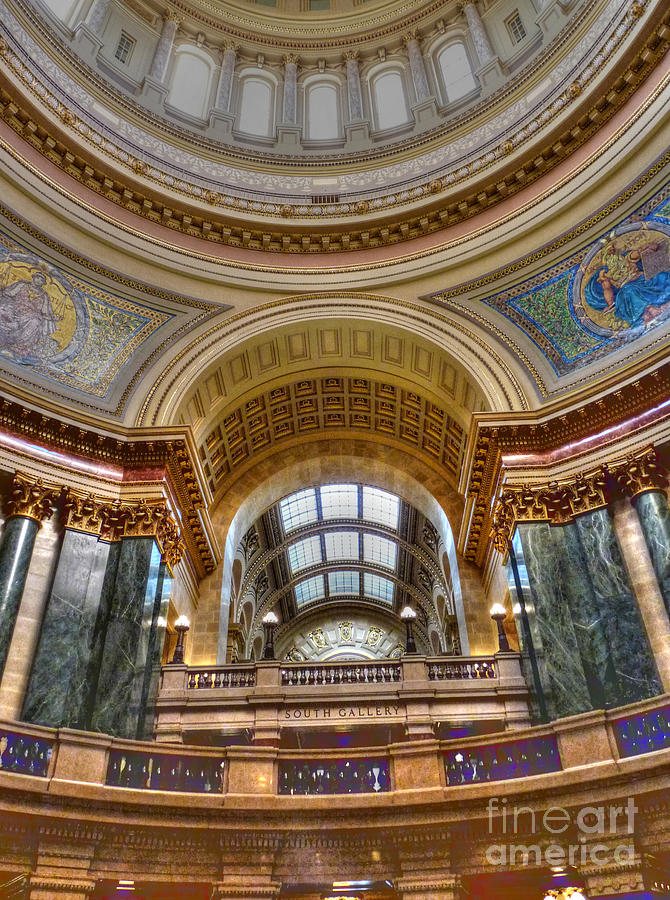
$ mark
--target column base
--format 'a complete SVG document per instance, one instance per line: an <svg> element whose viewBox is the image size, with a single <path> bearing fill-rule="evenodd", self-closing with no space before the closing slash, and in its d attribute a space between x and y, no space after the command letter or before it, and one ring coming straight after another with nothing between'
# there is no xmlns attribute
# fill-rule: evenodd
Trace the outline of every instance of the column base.
<svg viewBox="0 0 670 900"><path fill-rule="evenodd" d="M552 39L559 33L566 21L567 17L563 7L559 0L550 0L537 16L536 21L538 26L547 38Z"/></svg>
<svg viewBox="0 0 670 900"><path fill-rule="evenodd" d="M346 142L345 147L346 150L353 150L364 149L368 147L370 142L370 126L368 122L362 122L358 123L352 123L345 125Z"/></svg>
<svg viewBox="0 0 670 900"><path fill-rule="evenodd" d="M140 93L140 98L149 109L156 112L164 112L165 102L168 93L168 88L161 82L147 76L146 75Z"/></svg>
<svg viewBox="0 0 670 900"><path fill-rule="evenodd" d="M426 100L412 106L411 110L414 116L416 124L420 126L427 127L435 126L440 123L440 119L437 108L437 103L435 97L431 97Z"/></svg>
<svg viewBox="0 0 670 900"><path fill-rule="evenodd" d="M296 125L279 125L277 129L277 139L280 148L291 148L296 149L300 147L301 141L301 134L302 130L300 126Z"/></svg>
<svg viewBox="0 0 670 900"><path fill-rule="evenodd" d="M207 136L219 139L227 139L231 137L235 121L235 116L214 108L210 110L209 121L209 126L207 130Z"/></svg>
<svg viewBox="0 0 670 900"><path fill-rule="evenodd" d="M72 44L77 53L82 59L90 64L94 64L103 43L98 36L90 28L85 22L80 22L75 29Z"/></svg>
<svg viewBox="0 0 670 900"><path fill-rule="evenodd" d="M483 92L488 93L496 89L504 82L506 77L501 64L500 60L496 57L477 70L476 74L482 86Z"/></svg>

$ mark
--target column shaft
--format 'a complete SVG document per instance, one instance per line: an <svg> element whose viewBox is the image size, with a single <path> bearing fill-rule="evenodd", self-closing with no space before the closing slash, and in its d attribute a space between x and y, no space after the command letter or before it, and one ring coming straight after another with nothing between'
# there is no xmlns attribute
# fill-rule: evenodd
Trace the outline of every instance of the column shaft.
<svg viewBox="0 0 670 900"><path fill-rule="evenodd" d="M418 40L414 35L407 39L406 44L408 53L411 72L417 100L419 103L431 97L425 64Z"/></svg>
<svg viewBox="0 0 670 900"><path fill-rule="evenodd" d="M645 532L639 516L632 504L626 498L614 503L612 510L614 527L632 588L634 592L664 690L670 692L670 620L654 567L645 538ZM640 498L650 496L643 493Z"/></svg>
<svg viewBox="0 0 670 900"><path fill-rule="evenodd" d="M475 3L471 0L467 0L463 5L463 9L468 25L474 46L482 66L495 58L495 56L487 33L485 27Z"/></svg>
<svg viewBox="0 0 670 900"><path fill-rule="evenodd" d="M284 60L285 64L284 77L283 104L283 124L294 125L297 123L297 62L293 56L287 56Z"/></svg>
<svg viewBox="0 0 670 900"><path fill-rule="evenodd" d="M166 632L167 617L172 584L172 580L167 564L163 561L160 566L153 616L152 620L141 704L141 719L138 736L143 740L153 740L156 711L156 699L160 683L161 665Z"/></svg>
<svg viewBox="0 0 670 900"><path fill-rule="evenodd" d="M12 516L5 524L0 545L0 678L2 677L15 625L19 607L26 583L27 576L39 524L35 519L23 516Z"/></svg>
<svg viewBox="0 0 670 900"><path fill-rule="evenodd" d="M166 15L159 40L153 57L149 73L149 77L161 83L164 82L167 71L174 42L178 28L178 21L174 16Z"/></svg>
<svg viewBox="0 0 670 900"><path fill-rule="evenodd" d="M346 71L350 121L355 122L363 119L363 112L362 95L358 63L357 54L351 53L346 55Z"/></svg>
<svg viewBox="0 0 670 900"><path fill-rule="evenodd" d="M110 2L110 0L94 0L89 12L88 19L88 25L91 31L99 36L102 32Z"/></svg>
<svg viewBox="0 0 670 900"><path fill-rule="evenodd" d="M632 501L638 516L648 549L650 558L667 611L670 615L670 510L666 494L660 490L647 490L634 496Z"/></svg>
<svg viewBox="0 0 670 900"><path fill-rule="evenodd" d="M215 107L225 112L229 111L236 60L236 48L232 45L227 45L224 50L218 87Z"/></svg>

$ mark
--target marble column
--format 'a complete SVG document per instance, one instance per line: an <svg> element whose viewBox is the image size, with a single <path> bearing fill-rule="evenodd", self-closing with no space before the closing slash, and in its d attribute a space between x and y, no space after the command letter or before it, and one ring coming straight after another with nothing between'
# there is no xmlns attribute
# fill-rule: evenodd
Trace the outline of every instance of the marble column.
<svg viewBox="0 0 670 900"><path fill-rule="evenodd" d="M462 8L465 15L472 40L475 49L481 66L484 66L488 63L496 59L492 46L479 12L474 0L466 0L462 4Z"/></svg>
<svg viewBox="0 0 670 900"><path fill-rule="evenodd" d="M157 45L154 54L148 76L151 79L160 83L164 83L167 72L174 42L179 25L179 21L176 15L168 10L165 14L161 34Z"/></svg>
<svg viewBox="0 0 670 900"><path fill-rule="evenodd" d="M62 542L55 576L44 614L23 708L22 720L51 727L87 728L91 671L99 665L99 649L96 657L96 639L106 620L110 601L109 592L113 583L107 575L111 544L100 540L98 535L67 528Z"/></svg>
<svg viewBox="0 0 670 900"><path fill-rule="evenodd" d="M215 104L215 108L224 112L229 111L232 92L232 88L237 56L237 45L228 42L224 46L224 50Z"/></svg>
<svg viewBox="0 0 670 900"><path fill-rule="evenodd" d="M13 516L5 524L0 545L0 678L4 669L15 625L21 599L25 586L35 540L40 524L34 519L21 516Z"/></svg>
<svg viewBox="0 0 670 900"><path fill-rule="evenodd" d="M145 671L149 659L152 625L154 621L162 554L154 537L124 537L121 541L117 572L110 603L110 607L91 722L91 729L120 737L136 738L142 722L142 702L145 689Z"/></svg>
<svg viewBox="0 0 670 900"><path fill-rule="evenodd" d="M293 125L297 124L297 80L298 60L296 56L292 54L288 54L283 57L284 67L283 110L283 125Z"/></svg>
<svg viewBox="0 0 670 900"><path fill-rule="evenodd" d="M0 542L0 678L2 677L14 630L20 604L25 588L36 536L42 521L52 516L60 490L43 487L42 482L16 473L13 478L7 500L8 514Z"/></svg>
<svg viewBox="0 0 670 900"><path fill-rule="evenodd" d="M156 700L159 687L162 659L165 641L168 610L172 585L172 579L167 564L164 560L160 566L150 634L141 705L142 714L139 728L138 737L145 740L153 740L156 709Z"/></svg>
<svg viewBox="0 0 670 900"><path fill-rule="evenodd" d="M664 570L663 561L669 559L670 545L666 548L662 517L667 515L667 504L664 495L651 491L637 495L632 502L624 496L612 505L613 524L630 581L645 628L664 690L670 693L670 618L668 614L668 601L662 590Z"/></svg>
<svg viewBox="0 0 670 900"><path fill-rule="evenodd" d="M634 495L632 502L638 516L642 532L647 545L651 562L667 612L670 614L670 510L665 492L658 490L648 490Z"/></svg>
<svg viewBox="0 0 670 900"><path fill-rule="evenodd" d="M363 120L363 109L362 94L358 61L358 51L348 51L345 53L346 67L347 87L349 110L349 117L351 122L357 122Z"/></svg>
<svg viewBox="0 0 670 900"><path fill-rule="evenodd" d="M89 12L87 19L87 24L90 30L96 35L101 35L111 0L94 0Z"/></svg>
<svg viewBox="0 0 670 900"><path fill-rule="evenodd" d="M417 100L420 103L428 99L431 95L426 69L417 34L416 32L412 32L404 37L404 40L407 48L411 72Z"/></svg>

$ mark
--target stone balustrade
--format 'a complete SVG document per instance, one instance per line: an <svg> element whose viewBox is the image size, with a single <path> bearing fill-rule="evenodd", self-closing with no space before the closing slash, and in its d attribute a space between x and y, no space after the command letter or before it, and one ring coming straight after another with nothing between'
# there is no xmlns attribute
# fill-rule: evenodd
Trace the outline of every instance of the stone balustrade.
<svg viewBox="0 0 670 900"><path fill-rule="evenodd" d="M373 726L400 726L408 737L434 737L438 723L471 727L473 722L487 731L520 729L530 725L527 690L517 653L500 653L493 657L427 657L408 655L401 659L363 662L301 663L270 661L222 666L190 668L173 664L164 667L157 704L156 741L202 741L205 734L252 734L256 743L277 744L283 729Z"/></svg>

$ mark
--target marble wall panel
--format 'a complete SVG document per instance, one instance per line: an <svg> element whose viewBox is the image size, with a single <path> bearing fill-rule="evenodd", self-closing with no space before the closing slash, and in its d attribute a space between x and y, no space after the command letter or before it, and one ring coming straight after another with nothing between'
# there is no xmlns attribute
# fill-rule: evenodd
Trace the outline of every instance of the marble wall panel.
<svg viewBox="0 0 670 900"><path fill-rule="evenodd" d="M159 687L162 659L165 640L167 619L172 587L172 578L165 562L160 565L149 643L148 659L145 674L142 700L141 705L141 719L138 736L142 739L149 740L153 738L156 702Z"/></svg>
<svg viewBox="0 0 670 900"><path fill-rule="evenodd" d="M637 511L659 585L667 611L670 615L670 511L666 495L659 491L647 491L634 498L633 503Z"/></svg>
<svg viewBox="0 0 670 900"><path fill-rule="evenodd" d="M39 526L38 521L22 516L15 516L8 519L4 526L0 543L0 679L2 677L26 582L34 545Z"/></svg>

